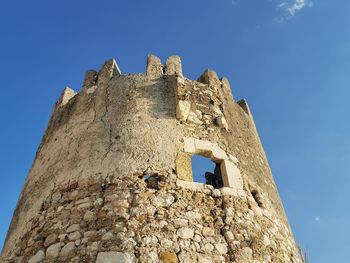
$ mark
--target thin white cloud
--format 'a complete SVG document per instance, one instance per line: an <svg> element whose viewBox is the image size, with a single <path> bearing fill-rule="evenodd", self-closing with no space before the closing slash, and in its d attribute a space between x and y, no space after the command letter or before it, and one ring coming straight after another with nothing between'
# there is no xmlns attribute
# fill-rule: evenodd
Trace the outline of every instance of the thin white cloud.
<svg viewBox="0 0 350 263"><path fill-rule="evenodd" d="M312 7L313 5L313 1L311 0L279 0L277 6L278 9L282 9L284 12L286 17L292 17L299 11L306 7Z"/></svg>
<svg viewBox="0 0 350 263"><path fill-rule="evenodd" d="M317 222L321 220L321 218L319 217L315 217L315 221Z"/></svg>

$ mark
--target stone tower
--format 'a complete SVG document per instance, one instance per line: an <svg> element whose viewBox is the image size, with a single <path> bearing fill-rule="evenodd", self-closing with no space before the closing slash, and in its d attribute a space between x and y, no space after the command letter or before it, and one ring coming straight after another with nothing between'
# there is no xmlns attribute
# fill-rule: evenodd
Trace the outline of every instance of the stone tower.
<svg viewBox="0 0 350 263"><path fill-rule="evenodd" d="M121 73L114 59L107 61L99 71L87 70L81 91L77 93L66 87L56 105L19 199L1 256L1 262L92 262L189 263L194 262L209 263L234 262L238 263L302 262L285 214L247 102L243 100L235 102L227 78L219 78L213 70L207 70L195 81L183 77L181 62L178 56L170 56L164 65L155 55L149 55L147 61L146 73L125 75ZM217 184L193 182L191 160L192 155L201 155L212 160L218 168L212 175Z"/></svg>

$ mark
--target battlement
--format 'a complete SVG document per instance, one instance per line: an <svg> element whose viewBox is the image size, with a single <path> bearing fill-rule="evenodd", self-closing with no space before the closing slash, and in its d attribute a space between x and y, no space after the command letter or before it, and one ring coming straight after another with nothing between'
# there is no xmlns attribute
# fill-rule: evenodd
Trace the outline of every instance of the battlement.
<svg viewBox="0 0 350 263"><path fill-rule="evenodd" d="M167 77L171 78L175 77L177 85L184 85L186 80L190 81L183 76L181 59L179 56L175 55L168 57L165 64L162 64L161 59L151 53L147 58L146 70L145 75L150 79L155 79ZM122 76L121 71L114 58L106 61L98 72L94 70L86 70L82 86L82 91L91 94L99 87L105 86L111 78ZM210 87L221 87L229 96L233 100L233 98L229 81L226 77L220 79L215 71L208 69L206 69L200 77L195 81L191 81L204 84ZM69 88L69 93L64 89L59 100L58 105L61 106L65 105L73 96L71 94L76 95L76 92ZM185 107L184 103L180 102L180 108ZM185 117L178 113L182 121ZM64 103L61 102L64 97Z"/></svg>

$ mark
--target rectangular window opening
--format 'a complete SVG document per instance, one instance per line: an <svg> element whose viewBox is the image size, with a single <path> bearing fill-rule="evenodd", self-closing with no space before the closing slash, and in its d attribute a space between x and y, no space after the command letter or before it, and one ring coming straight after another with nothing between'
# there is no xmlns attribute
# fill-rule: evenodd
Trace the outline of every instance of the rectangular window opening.
<svg viewBox="0 0 350 263"><path fill-rule="evenodd" d="M199 155L193 155L192 158L192 169L193 181L206 184L211 185L215 188L218 189L223 187L223 183L220 165L220 163L216 163L214 162L209 158Z"/></svg>

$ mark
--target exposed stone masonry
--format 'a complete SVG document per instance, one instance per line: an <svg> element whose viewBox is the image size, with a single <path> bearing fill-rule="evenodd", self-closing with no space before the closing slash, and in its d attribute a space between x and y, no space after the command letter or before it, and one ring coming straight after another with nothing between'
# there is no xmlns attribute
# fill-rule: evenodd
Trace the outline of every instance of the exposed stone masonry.
<svg viewBox="0 0 350 263"><path fill-rule="evenodd" d="M243 100L235 103L228 80L217 76L213 70L205 70L196 82L183 77L181 59L177 56L170 56L164 65L156 56L150 55L147 60L146 74L123 75L114 59L107 61L99 72L92 70L86 72L81 92L77 93L68 88L64 90L55 108L20 197L1 256L1 262L67 262L182 263L196 262L211 263L232 262L239 263L302 262L282 206L247 102ZM195 154L204 155L220 165L225 187L215 190L213 186L192 181L191 157Z"/></svg>
<svg viewBox="0 0 350 263"><path fill-rule="evenodd" d="M274 215L260 208L252 196L246 196L238 198L224 194L208 185L193 191L176 186L176 174L161 175L160 190L148 189L144 180L135 175L136 181L129 178L118 180L113 178L90 185L81 185L77 182L54 190L44 202L40 212L28 225L28 230L14 253L20 255L9 262L46 262L108 262L108 257L116 262L142 262L146 263L161 262L173 262L169 258L176 262L296 262L292 242L284 242L290 238L288 229L284 227Z"/></svg>

